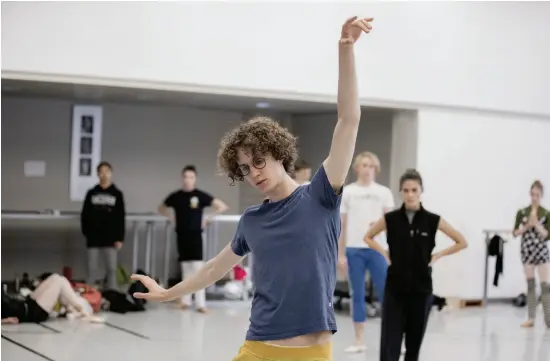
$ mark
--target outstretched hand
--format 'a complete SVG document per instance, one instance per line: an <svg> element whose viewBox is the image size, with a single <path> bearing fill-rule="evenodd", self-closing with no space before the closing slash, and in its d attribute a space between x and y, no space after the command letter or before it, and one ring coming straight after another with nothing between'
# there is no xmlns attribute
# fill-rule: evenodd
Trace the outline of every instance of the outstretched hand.
<svg viewBox="0 0 550 361"><path fill-rule="evenodd" d="M351 45L355 43L359 38L363 32L368 33L373 29L371 23L373 20L373 18L359 18L355 16L348 19L347 20L342 27L340 42L342 44Z"/></svg>
<svg viewBox="0 0 550 361"><path fill-rule="evenodd" d="M132 280L141 282L147 289L149 291L146 293L135 292L133 295L135 298L149 300L149 301L164 302L170 301L170 300L167 294L167 290L161 287L151 278L145 275L133 274L131 277Z"/></svg>

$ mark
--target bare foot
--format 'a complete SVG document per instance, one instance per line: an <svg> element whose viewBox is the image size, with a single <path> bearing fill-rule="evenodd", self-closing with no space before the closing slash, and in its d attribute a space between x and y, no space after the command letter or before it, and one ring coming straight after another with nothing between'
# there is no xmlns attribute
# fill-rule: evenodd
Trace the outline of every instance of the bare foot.
<svg viewBox="0 0 550 361"><path fill-rule="evenodd" d="M363 344L356 342L355 344L348 347L345 350L346 353L361 353L366 351L367 349L367 347Z"/></svg>
<svg viewBox="0 0 550 361"><path fill-rule="evenodd" d="M17 324L19 323L19 319L16 317L9 317L2 320L2 324Z"/></svg>
<svg viewBox="0 0 550 361"><path fill-rule="evenodd" d="M204 308L199 308L196 310L198 313L202 313L204 314L208 313L208 310L207 309L203 307Z"/></svg>
<svg viewBox="0 0 550 361"><path fill-rule="evenodd" d="M191 307L189 305L180 303L178 306L179 309L183 310L187 310Z"/></svg>
<svg viewBox="0 0 550 361"><path fill-rule="evenodd" d="M534 320L528 320L520 325L522 326L520 327L526 328L530 328L534 327Z"/></svg>

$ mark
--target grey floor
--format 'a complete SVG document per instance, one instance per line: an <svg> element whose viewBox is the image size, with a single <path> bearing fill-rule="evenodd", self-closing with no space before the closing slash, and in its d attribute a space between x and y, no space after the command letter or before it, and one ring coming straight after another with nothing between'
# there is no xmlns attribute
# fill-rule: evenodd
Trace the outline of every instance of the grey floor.
<svg viewBox="0 0 550 361"><path fill-rule="evenodd" d="M209 304L212 313L205 315L175 309L170 305L156 305L144 313L123 315L106 314L108 324L89 324L81 321L53 320L46 323L46 327L30 324L2 326L1 359L5 361L42 361L46 360L63 361L138 361L142 360L161 361L230 361L242 343L248 322L249 305L241 302L217 301ZM550 361L550 333L539 319L534 329L526 330L519 327L526 310L504 305L492 305L487 308L473 308L432 314L426 336L420 361ZM347 355L343 350L352 338L352 326L349 316L343 315L337 317L340 330L334 337L334 361L351 360L378 360L378 347L380 327L379 319L369 320L366 331L368 350L365 354ZM42 356L25 349L31 349Z"/></svg>

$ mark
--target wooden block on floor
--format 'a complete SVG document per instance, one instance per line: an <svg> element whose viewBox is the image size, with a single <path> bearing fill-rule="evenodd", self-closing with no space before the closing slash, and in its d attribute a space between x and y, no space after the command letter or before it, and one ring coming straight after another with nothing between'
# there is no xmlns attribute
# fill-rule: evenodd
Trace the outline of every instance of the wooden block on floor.
<svg viewBox="0 0 550 361"><path fill-rule="evenodd" d="M482 307L485 305L484 304L483 300L479 299L469 299L451 298L447 298L447 305L452 309L457 309L475 307Z"/></svg>
<svg viewBox="0 0 550 361"><path fill-rule="evenodd" d="M475 307L483 307L484 305L484 304L483 300L477 299L468 299L470 300L461 299L460 302L459 306L460 308Z"/></svg>

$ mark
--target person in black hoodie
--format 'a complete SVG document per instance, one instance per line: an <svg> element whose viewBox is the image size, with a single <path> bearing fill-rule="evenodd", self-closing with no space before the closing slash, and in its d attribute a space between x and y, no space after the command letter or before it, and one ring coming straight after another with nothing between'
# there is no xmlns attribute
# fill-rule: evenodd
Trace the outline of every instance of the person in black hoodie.
<svg viewBox="0 0 550 361"><path fill-rule="evenodd" d="M123 245L125 233L125 206L123 194L112 182L112 165L107 162L102 162L96 167L99 179L99 184L89 190L86 195L81 214L81 227L83 235L86 239L88 252L87 284L93 284L100 252L107 267L107 289L117 289L116 271L117 263L117 253Z"/></svg>

